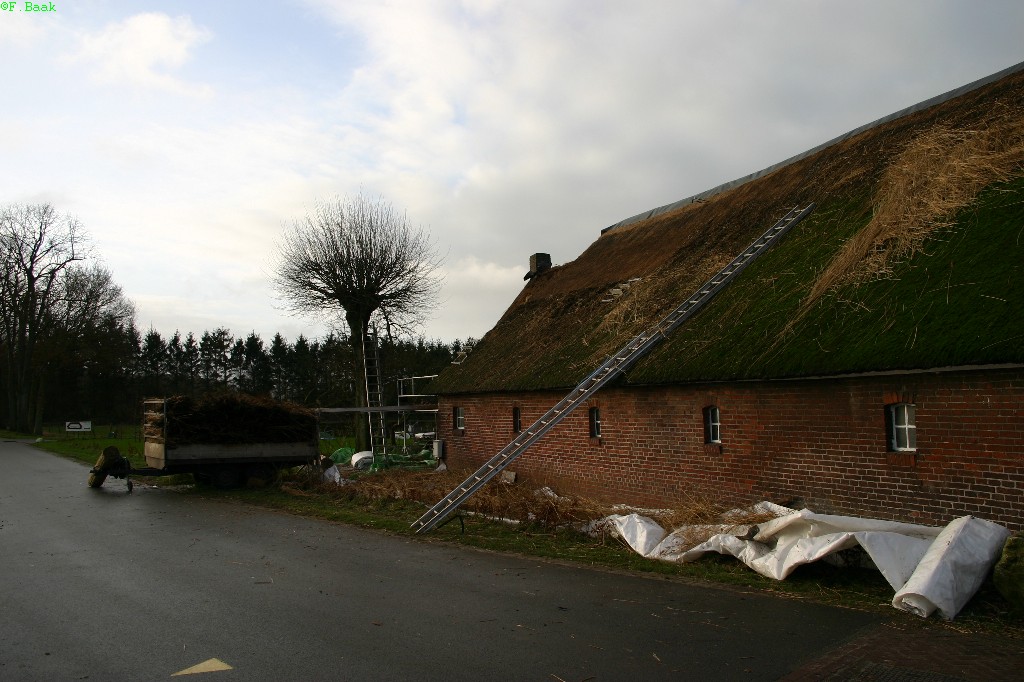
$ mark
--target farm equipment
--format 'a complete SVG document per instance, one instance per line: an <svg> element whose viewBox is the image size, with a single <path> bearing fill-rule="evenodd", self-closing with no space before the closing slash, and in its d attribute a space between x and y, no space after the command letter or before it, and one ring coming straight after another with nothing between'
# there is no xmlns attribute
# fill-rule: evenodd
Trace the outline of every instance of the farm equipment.
<svg viewBox="0 0 1024 682"><path fill-rule="evenodd" d="M223 488L237 487L252 478L268 481L275 479L281 469L312 463L319 457L317 419L313 412L289 404L237 394L224 394L200 400L178 397L145 400L143 421L145 468L135 468L112 446L105 449L90 474L89 485L98 489L108 476L127 479L129 492L133 489L130 476L160 476L191 473L197 481Z"/></svg>
<svg viewBox="0 0 1024 682"><path fill-rule="evenodd" d="M89 472L88 485L92 488L100 488L108 476L120 479L126 479L127 489L130 494L134 490L130 475L133 471L130 461L121 454L117 447L109 446L103 450L94 466Z"/></svg>

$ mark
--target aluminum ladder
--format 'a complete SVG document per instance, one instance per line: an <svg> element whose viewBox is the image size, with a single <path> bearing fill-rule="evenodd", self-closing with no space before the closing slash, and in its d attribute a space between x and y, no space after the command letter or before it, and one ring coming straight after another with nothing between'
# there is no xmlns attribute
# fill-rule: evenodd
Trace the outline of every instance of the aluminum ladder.
<svg viewBox="0 0 1024 682"><path fill-rule="evenodd" d="M374 468L382 467L387 461L385 418L383 405L381 367L377 332L374 326L370 325L369 329L362 335L362 345L367 406L367 418L369 427L370 447L373 454L373 464Z"/></svg>
<svg viewBox="0 0 1024 682"><path fill-rule="evenodd" d="M608 382L615 378L694 314L732 281L748 265L777 241L791 228L812 212L814 203L802 209L794 208L758 238L738 256L699 288L696 292L654 327L637 336L590 374L564 398L489 460L479 469L438 502L411 525L418 534L433 528L457 509L460 505Z"/></svg>

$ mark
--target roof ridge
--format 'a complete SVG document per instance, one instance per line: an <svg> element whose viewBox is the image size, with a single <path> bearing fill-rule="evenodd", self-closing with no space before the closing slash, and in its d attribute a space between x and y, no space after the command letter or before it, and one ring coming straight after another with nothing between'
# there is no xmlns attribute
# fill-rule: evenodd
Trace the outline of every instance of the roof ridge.
<svg viewBox="0 0 1024 682"><path fill-rule="evenodd" d="M600 230L602 235L615 229L646 220L653 217L711 197L727 190L740 186L812 155L845 140L884 124L932 107L973 91L1020 71L1024 71L1024 61L1003 70L905 108L849 131L803 152L748 175L729 181L697 194L632 216Z"/></svg>

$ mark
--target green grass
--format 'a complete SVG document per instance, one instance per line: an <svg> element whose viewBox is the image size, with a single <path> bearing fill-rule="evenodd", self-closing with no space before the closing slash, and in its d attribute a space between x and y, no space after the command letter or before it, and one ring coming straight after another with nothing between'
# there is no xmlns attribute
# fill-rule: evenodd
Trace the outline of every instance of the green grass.
<svg viewBox="0 0 1024 682"><path fill-rule="evenodd" d="M337 450L341 448L355 448L355 438L350 436L348 437L342 437L322 438L319 442L319 449L321 454L329 456Z"/></svg>
<svg viewBox="0 0 1024 682"><path fill-rule="evenodd" d="M141 467L146 466L143 450L142 440L134 437L121 437L117 438L93 436L83 434L65 435L48 435L44 434L44 440L35 445L41 449L93 465L103 449L109 446L116 446L123 456L127 457L134 467Z"/></svg>
<svg viewBox="0 0 1024 682"><path fill-rule="evenodd" d="M134 468L148 467L143 452L143 442L135 436L123 437L103 437L98 435L78 434L48 434L44 429L44 439L34 445L39 448L64 457L82 462L90 466L94 465L103 449L109 446L116 446L121 454L127 458ZM191 474L177 474L166 476L146 478L147 483L158 485L177 485L193 483ZM132 433L131 429L117 429L118 434Z"/></svg>

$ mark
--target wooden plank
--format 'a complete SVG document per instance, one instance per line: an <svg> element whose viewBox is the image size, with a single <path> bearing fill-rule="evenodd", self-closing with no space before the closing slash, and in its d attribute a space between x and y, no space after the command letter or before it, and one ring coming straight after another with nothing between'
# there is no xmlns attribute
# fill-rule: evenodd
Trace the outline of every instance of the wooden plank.
<svg viewBox="0 0 1024 682"><path fill-rule="evenodd" d="M310 443L257 443L255 444L193 444L167 448L165 454L167 464L181 464L200 460L229 461L236 460L241 461L266 459L275 461L290 460L299 463L311 461L317 454L317 446Z"/></svg>
<svg viewBox="0 0 1024 682"><path fill-rule="evenodd" d="M165 448L163 443L153 442L147 440L144 445L144 453L147 464L150 467L161 469L165 468Z"/></svg>

